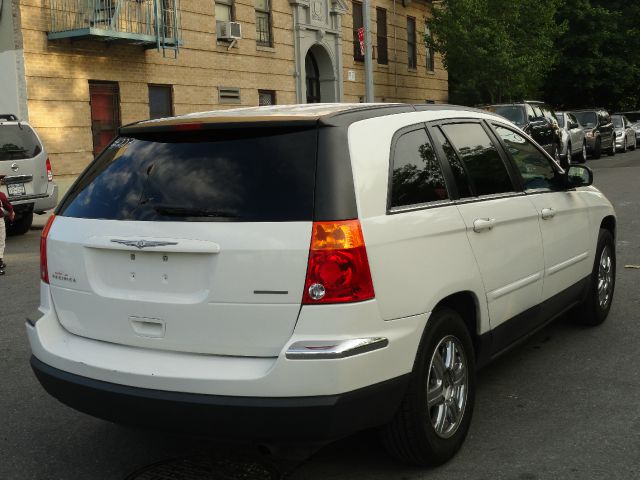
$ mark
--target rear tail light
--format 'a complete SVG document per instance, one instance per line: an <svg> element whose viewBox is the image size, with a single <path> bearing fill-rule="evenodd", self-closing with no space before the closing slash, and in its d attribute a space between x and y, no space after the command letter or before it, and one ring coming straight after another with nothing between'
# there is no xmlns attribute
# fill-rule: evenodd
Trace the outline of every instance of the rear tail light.
<svg viewBox="0 0 640 480"><path fill-rule="evenodd" d="M49 182L52 182L53 180L53 176L50 159L48 158L46 159L46 163L47 177Z"/></svg>
<svg viewBox="0 0 640 480"><path fill-rule="evenodd" d="M364 240L359 220L332 222L313 222L311 245L302 304L319 304L356 302L370 299L375 296L372 281Z"/></svg>
<svg viewBox="0 0 640 480"><path fill-rule="evenodd" d="M40 244L40 272L41 280L45 283L49 283L48 269L47 262L47 238L50 230L55 219L55 215L51 215L44 228L41 235Z"/></svg>

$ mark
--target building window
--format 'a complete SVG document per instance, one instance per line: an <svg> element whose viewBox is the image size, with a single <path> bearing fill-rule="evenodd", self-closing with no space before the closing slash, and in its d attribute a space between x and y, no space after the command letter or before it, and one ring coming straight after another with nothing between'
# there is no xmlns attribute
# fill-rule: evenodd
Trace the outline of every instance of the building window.
<svg viewBox="0 0 640 480"><path fill-rule="evenodd" d="M426 67L427 71L431 72L435 72L435 55L434 48L426 44ZM432 39L432 33L430 27L427 22L425 25L425 38Z"/></svg>
<svg viewBox="0 0 640 480"><path fill-rule="evenodd" d="M275 91L271 90L258 90L259 100L259 106L265 106L276 105L276 98Z"/></svg>
<svg viewBox="0 0 640 480"><path fill-rule="evenodd" d="M215 0L215 13L216 23L234 21L233 0Z"/></svg>
<svg viewBox="0 0 640 480"><path fill-rule="evenodd" d="M258 45L267 46L272 46L271 23L272 23L271 16L271 9L270 0L256 0L256 41Z"/></svg>
<svg viewBox="0 0 640 480"><path fill-rule="evenodd" d="M417 66L416 37L416 22L415 18L411 17L407 17L407 41L408 63L408 68L416 68Z"/></svg>
<svg viewBox="0 0 640 480"><path fill-rule="evenodd" d="M116 136L120 123L120 106L119 87L118 83L112 82L89 81L90 104L91 116L91 124L93 143L93 151L95 157L106 148Z"/></svg>
<svg viewBox="0 0 640 480"><path fill-rule="evenodd" d="M169 117L173 115L172 85L149 85L149 105L150 117L151 119Z"/></svg>
<svg viewBox="0 0 640 480"><path fill-rule="evenodd" d="M353 1L352 5L353 15L353 42L354 52L353 56L354 60L359 61L364 61L364 55L361 50L358 32L358 30L364 26L363 22L363 18L362 3Z"/></svg>
<svg viewBox="0 0 640 480"><path fill-rule="evenodd" d="M388 64L387 37L387 12L384 8L376 8L377 34L377 60L378 64Z"/></svg>

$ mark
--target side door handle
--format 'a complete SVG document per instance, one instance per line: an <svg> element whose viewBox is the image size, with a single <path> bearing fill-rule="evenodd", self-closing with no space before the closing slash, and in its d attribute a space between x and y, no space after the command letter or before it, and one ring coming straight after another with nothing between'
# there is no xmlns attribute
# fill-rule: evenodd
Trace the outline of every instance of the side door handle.
<svg viewBox="0 0 640 480"><path fill-rule="evenodd" d="M541 214L542 219L546 220L551 219L556 216L556 211L552 208L543 208Z"/></svg>
<svg viewBox="0 0 640 480"><path fill-rule="evenodd" d="M494 218L481 218L479 219L475 219L473 223L473 228L474 232L479 233L485 231L492 230L495 225L496 221Z"/></svg>

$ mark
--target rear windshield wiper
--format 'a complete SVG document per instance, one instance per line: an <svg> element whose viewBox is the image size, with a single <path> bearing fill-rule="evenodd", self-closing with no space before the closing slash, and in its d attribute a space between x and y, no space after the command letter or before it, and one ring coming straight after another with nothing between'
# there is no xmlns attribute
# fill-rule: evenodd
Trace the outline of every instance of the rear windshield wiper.
<svg viewBox="0 0 640 480"><path fill-rule="evenodd" d="M207 209L176 207L160 205L157 205L153 207L156 212L164 216L185 217L203 217L226 218L237 218L238 216L232 212L226 211Z"/></svg>

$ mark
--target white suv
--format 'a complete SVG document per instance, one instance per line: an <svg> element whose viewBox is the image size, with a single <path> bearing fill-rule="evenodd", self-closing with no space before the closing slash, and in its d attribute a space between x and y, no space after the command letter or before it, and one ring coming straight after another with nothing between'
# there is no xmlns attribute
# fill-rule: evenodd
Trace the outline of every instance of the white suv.
<svg viewBox="0 0 640 480"><path fill-rule="evenodd" d="M53 175L50 162L46 151L37 134L27 122L21 121L13 114L0 114L0 190L6 194L14 207L16 212L16 219L10 223L6 217L8 235L18 235L26 233L32 224L34 213L41 214L56 207L58 196L58 187L53 181Z"/></svg>
<svg viewBox="0 0 640 480"><path fill-rule="evenodd" d="M117 139L77 180L44 230L41 245L41 306L27 321L33 369L47 392L80 411L117 422L204 430L214 436L258 442L324 442L373 426L382 426L384 443L396 458L424 466L444 462L457 452L469 428L474 402L476 368L572 307L583 324L599 325L610 311L615 279L615 213L610 203L592 184L592 174L585 166L573 166L567 174L523 132L501 117L481 111L449 106L335 104L238 109L144 122L122 128Z"/></svg>

